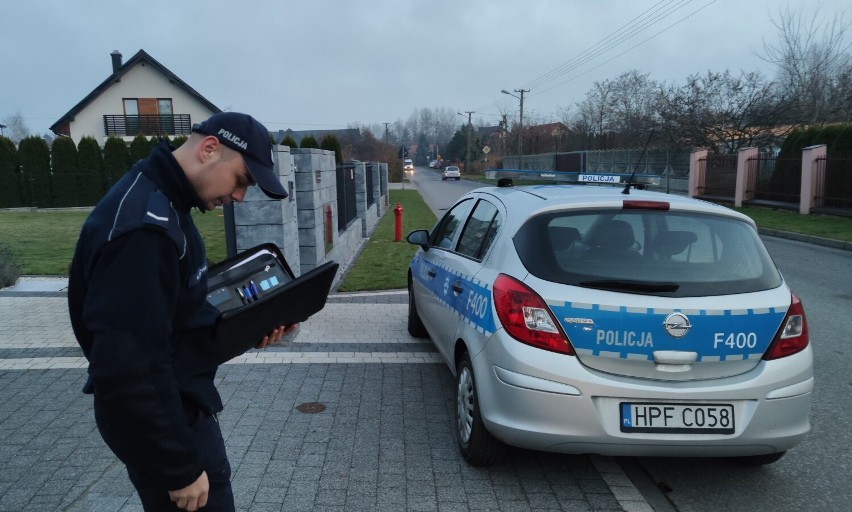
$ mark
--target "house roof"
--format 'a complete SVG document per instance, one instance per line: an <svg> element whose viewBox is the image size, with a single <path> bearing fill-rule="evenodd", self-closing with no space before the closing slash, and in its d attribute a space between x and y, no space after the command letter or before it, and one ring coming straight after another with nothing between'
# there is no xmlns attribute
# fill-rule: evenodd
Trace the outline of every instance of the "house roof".
<svg viewBox="0 0 852 512"><path fill-rule="evenodd" d="M221 110L163 65L141 49L117 69L90 93L52 125L50 127L51 131L58 134L56 130L60 128L62 124L71 120L88 105L115 83L120 81L123 76L136 65L141 62L147 63L168 78L170 82L196 99L214 113L219 113Z"/></svg>
<svg viewBox="0 0 852 512"><path fill-rule="evenodd" d="M566 134L571 131L566 125L560 122L554 122L545 124L529 126L524 128L526 132L525 136L527 137L537 135L555 135L560 132Z"/></svg>

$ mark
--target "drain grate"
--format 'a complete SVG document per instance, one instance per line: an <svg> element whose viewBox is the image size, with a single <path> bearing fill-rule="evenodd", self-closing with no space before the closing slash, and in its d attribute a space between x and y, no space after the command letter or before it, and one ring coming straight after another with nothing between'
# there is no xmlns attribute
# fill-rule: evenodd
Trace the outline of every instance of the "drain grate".
<svg viewBox="0 0 852 512"><path fill-rule="evenodd" d="M317 413L323 412L327 407L323 404L318 402L311 402L307 403L303 403L295 407L299 412L312 414Z"/></svg>

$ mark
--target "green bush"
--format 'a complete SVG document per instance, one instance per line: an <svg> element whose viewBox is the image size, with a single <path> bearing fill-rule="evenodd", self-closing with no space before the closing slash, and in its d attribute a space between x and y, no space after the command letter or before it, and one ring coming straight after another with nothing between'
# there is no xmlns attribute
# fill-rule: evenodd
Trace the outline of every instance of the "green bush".
<svg viewBox="0 0 852 512"><path fill-rule="evenodd" d="M279 143L282 145L287 146L291 148L297 148L299 147L295 140L289 135L288 135Z"/></svg>
<svg viewBox="0 0 852 512"><path fill-rule="evenodd" d="M335 162L340 163L343 161L341 144L335 136L331 134L327 134L321 141L320 148L325 150L334 151L335 155Z"/></svg>
<svg viewBox="0 0 852 512"><path fill-rule="evenodd" d="M7 208L23 206L21 191L21 183L17 153L17 149L12 141L8 137L0 136L0 208Z"/></svg>
<svg viewBox="0 0 852 512"><path fill-rule="evenodd" d="M38 136L29 136L20 141L18 148L18 156L22 175L24 195L29 200L24 202L32 207L45 208L53 207L53 187L50 168L50 151L45 140Z"/></svg>
<svg viewBox="0 0 852 512"><path fill-rule="evenodd" d="M188 140L188 137L184 135L179 135L181 136L177 136L171 141L171 145L176 148L180 147L183 144Z"/></svg>
<svg viewBox="0 0 852 512"><path fill-rule="evenodd" d="M19 263L16 257L9 248L3 245L0 245L0 288L11 286L15 284L20 276L21 268Z"/></svg>
<svg viewBox="0 0 852 512"><path fill-rule="evenodd" d="M319 145L316 140L312 135L307 135L301 139L299 148L312 148L319 149Z"/></svg>
<svg viewBox="0 0 852 512"><path fill-rule="evenodd" d="M59 207L78 206L80 190L79 181L79 159L78 150L73 140L69 137L59 137L54 142L51 149L52 176L55 195L54 200L54 206Z"/></svg>
<svg viewBox="0 0 852 512"><path fill-rule="evenodd" d="M79 206L90 206L95 205L104 194L105 190L104 183L105 183L104 164L102 152L97 140L89 136L81 138L78 148L78 161L79 177L78 181L79 191Z"/></svg>
<svg viewBox="0 0 852 512"><path fill-rule="evenodd" d="M126 173L128 169L128 152L126 144L121 138L115 137L109 137L105 143L103 152L105 181L104 186L105 192Z"/></svg>
<svg viewBox="0 0 852 512"><path fill-rule="evenodd" d="M128 162L129 166L131 166L140 160L148 157L156 142L156 136L149 139L143 135L140 134L135 137L131 143L129 152L130 154L130 158Z"/></svg>

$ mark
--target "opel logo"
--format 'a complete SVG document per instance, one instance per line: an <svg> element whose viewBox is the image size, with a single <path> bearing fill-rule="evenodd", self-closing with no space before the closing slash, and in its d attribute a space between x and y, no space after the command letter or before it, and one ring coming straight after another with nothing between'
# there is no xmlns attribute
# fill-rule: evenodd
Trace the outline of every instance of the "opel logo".
<svg viewBox="0 0 852 512"><path fill-rule="evenodd" d="M680 338L684 337L692 326L691 325L687 317L681 313L673 313L668 315L663 323L664 328L669 335L675 338Z"/></svg>

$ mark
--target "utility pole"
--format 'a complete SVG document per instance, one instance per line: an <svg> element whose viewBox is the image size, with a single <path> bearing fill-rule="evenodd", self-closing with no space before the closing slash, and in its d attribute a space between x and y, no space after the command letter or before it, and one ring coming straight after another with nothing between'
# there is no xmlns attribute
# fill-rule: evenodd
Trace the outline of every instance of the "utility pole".
<svg viewBox="0 0 852 512"><path fill-rule="evenodd" d="M530 90L526 89L521 88L513 90L521 95L519 96L512 94L506 90L501 90L502 93L518 98L520 101L520 114L519 118L518 141L518 155L519 169L522 169L523 149L523 114L524 94Z"/></svg>
<svg viewBox="0 0 852 512"><path fill-rule="evenodd" d="M389 128L388 128L390 123L386 122L382 124L386 125L385 126L385 143L388 144L389 142Z"/></svg>
<svg viewBox="0 0 852 512"><path fill-rule="evenodd" d="M470 169L470 149L471 129L472 125L471 118L472 114L476 111L465 111L468 117L467 137L466 142L465 172L467 173L471 172ZM460 112L459 115L463 115Z"/></svg>

